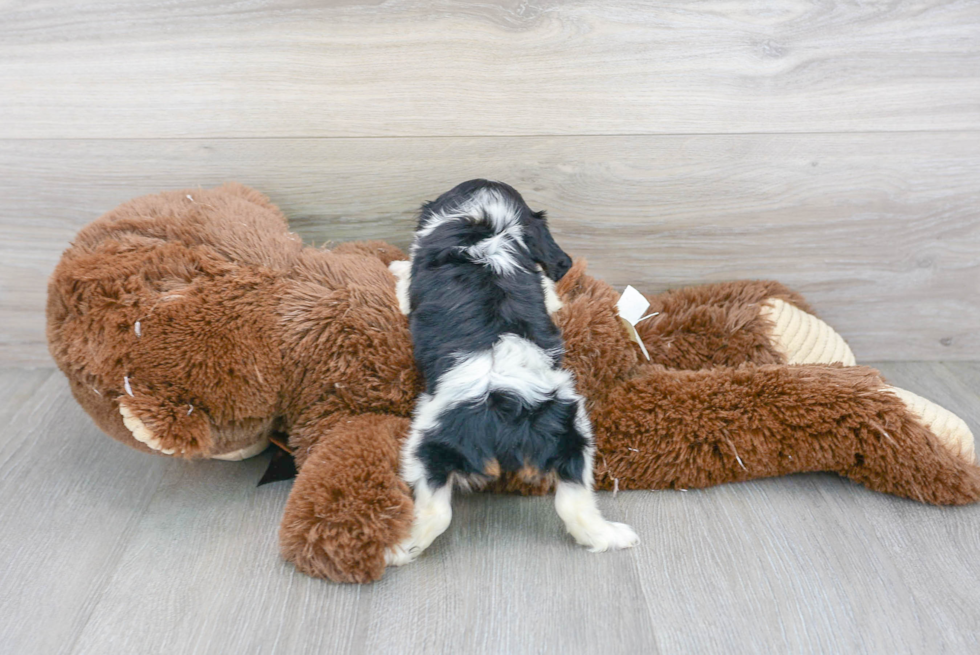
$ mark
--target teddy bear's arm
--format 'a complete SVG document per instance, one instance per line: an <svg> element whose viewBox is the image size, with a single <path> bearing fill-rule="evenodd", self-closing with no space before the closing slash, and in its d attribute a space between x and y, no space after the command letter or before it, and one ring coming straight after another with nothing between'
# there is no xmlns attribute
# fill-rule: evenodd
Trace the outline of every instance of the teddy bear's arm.
<svg viewBox="0 0 980 655"><path fill-rule="evenodd" d="M598 402L592 411L597 443L596 471L598 488L611 489L692 488L806 471L833 471L876 490L937 504L963 504L980 499L980 469L974 463L972 434L963 422L950 414L948 425L939 425L892 388L872 368L829 365L771 366L708 369L700 371L674 371L650 364Z"/></svg>
<svg viewBox="0 0 980 655"><path fill-rule="evenodd" d="M398 475L400 440L408 431L409 419L376 414L343 417L334 416L294 429L290 442L313 444L295 453L299 472L287 502L280 529L280 548L283 556L307 574L340 582L368 582L380 578L385 569L385 550L399 543L408 536L412 521L413 505L410 491Z"/></svg>

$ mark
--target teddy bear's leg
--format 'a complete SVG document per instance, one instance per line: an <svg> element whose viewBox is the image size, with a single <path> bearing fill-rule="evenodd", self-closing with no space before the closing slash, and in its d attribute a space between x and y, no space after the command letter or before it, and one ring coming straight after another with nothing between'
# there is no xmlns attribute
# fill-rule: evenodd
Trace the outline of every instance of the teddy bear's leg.
<svg viewBox="0 0 980 655"><path fill-rule="evenodd" d="M653 361L672 368L694 370L708 366L736 366L743 363L768 364L840 363L851 367L856 363L850 348L839 334L815 315L802 297L779 283L771 281L741 281L684 288L646 297L651 303L649 317L638 324L637 329Z"/></svg>
<svg viewBox="0 0 980 655"><path fill-rule="evenodd" d="M973 436L964 422L932 403L888 386L876 371L868 368L819 365L718 368L695 371L672 371L657 365L643 367L633 379L610 392L593 411L597 438L596 479L600 488L690 488L805 471L834 471L877 490L936 504L963 504L980 499L980 469L974 464Z"/></svg>
<svg viewBox="0 0 980 655"><path fill-rule="evenodd" d="M778 297L772 297L760 303L760 316L771 325L770 337L773 346L784 358L786 363L793 364L840 363L846 366L856 366L856 359L849 346L837 332L821 319Z"/></svg>
<svg viewBox="0 0 980 655"><path fill-rule="evenodd" d="M938 437L948 450L966 461L976 463L976 457L974 440L972 432L964 420L950 411L929 400L909 391L889 386L884 389L897 396L917 420L921 424Z"/></svg>
<svg viewBox="0 0 980 655"><path fill-rule="evenodd" d="M412 524L413 506L411 492L398 475L400 439L407 434L410 422L407 418L372 414L338 418L334 416L307 424L292 431L290 443L298 447L296 456L299 473L287 502L279 533L281 553L304 573L341 582L368 582L379 579L385 570L385 552L408 536Z"/></svg>

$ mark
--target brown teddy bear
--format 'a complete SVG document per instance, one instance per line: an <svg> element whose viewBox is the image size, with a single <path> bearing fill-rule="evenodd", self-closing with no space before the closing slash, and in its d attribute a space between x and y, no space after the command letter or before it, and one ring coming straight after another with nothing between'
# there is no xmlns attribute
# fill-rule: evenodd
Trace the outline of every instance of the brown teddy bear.
<svg viewBox="0 0 980 655"><path fill-rule="evenodd" d="M308 248L288 230L286 218L263 194L236 184L213 189L172 192L135 199L83 228L50 279L47 311L49 348L79 403L109 436L146 452L192 458L240 459L262 451L274 430L286 433L299 470L279 530L282 554L308 575L363 583L380 578L385 568L385 551L406 537L412 517L412 496L397 472L400 445L420 386L406 317L400 312L390 262L406 258L400 250L381 242L347 243L330 250ZM876 371L856 365L845 342L818 318L800 296L775 282L745 281L683 289L649 297L651 316L636 325L644 354L617 313L618 293L576 264L556 286L564 305L554 316L567 344L566 366L574 372L579 392L588 399L597 444L596 487L604 490L690 488L803 471L833 471L877 490L935 504L965 504L980 498L980 469L974 463L973 436L963 421L929 401L888 385ZM548 484L501 478L494 489L542 494Z"/></svg>

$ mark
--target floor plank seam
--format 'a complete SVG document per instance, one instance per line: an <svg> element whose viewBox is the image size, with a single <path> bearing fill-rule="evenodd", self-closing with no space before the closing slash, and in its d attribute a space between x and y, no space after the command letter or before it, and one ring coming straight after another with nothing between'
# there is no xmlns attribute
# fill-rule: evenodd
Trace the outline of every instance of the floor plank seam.
<svg viewBox="0 0 980 655"><path fill-rule="evenodd" d="M958 128L947 129L935 128L920 128L885 130L834 130L800 131L785 130L772 132L758 131L708 132L700 131L672 131L585 133L572 132L508 133L493 134L483 133L438 134L432 133L380 135L375 134L353 135L270 135L248 134L237 135L137 136L52 137L30 137L0 136L0 142L22 143L27 142L58 142L189 141L216 141L333 140L383 140L522 139L598 138L707 137L734 137L755 136L762 137L785 136L885 136L906 134L913 135L940 134L944 135L980 133L980 129Z"/></svg>
<svg viewBox="0 0 980 655"><path fill-rule="evenodd" d="M74 655L86 628L89 624L125 560L125 555L131 546L140 525L146 518L147 511L160 492L166 476L161 475L152 494L147 495L138 512L134 512L126 524L109 560L114 564L105 571L96 584L97 589L89 598L89 606L71 638L71 643L59 651L59 655Z"/></svg>

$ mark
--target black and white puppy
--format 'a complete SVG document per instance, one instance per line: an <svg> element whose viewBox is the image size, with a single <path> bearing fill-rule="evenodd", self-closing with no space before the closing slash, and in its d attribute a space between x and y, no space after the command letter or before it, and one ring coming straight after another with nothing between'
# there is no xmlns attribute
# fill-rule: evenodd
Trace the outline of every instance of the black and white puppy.
<svg viewBox="0 0 980 655"><path fill-rule="evenodd" d="M415 515L410 538L387 553L388 564L400 565L412 561L447 528L451 520L451 494L454 483L468 486L513 471L557 477L555 508L574 540L596 552L633 546L639 539L628 525L604 521L596 505L592 487L593 438L590 421L570 373L562 368L563 339L548 313L561 307L552 285L571 267L571 261L551 237L543 212L532 212L518 192L506 184L482 180L467 181L422 207L409 262L393 262L402 309L409 314L416 361L424 375L427 389L418 401L411 429L402 451L402 478L414 489Z"/></svg>

